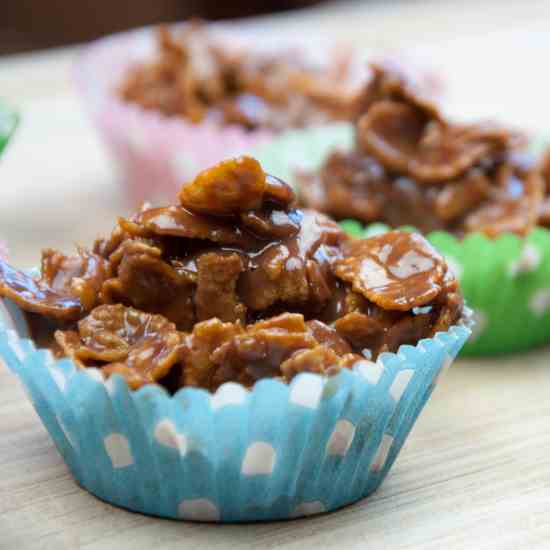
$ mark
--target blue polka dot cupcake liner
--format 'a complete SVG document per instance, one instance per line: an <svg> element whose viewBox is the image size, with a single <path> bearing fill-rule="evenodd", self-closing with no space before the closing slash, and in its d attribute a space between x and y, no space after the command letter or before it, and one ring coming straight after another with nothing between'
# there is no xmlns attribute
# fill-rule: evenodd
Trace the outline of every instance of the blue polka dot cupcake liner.
<svg viewBox="0 0 550 550"><path fill-rule="evenodd" d="M550 344L550 231L537 226L525 239L512 234L504 234L495 239L490 239L478 232L459 239L445 231L436 231L426 236L445 258L459 279L467 302L474 312L476 324L473 334L462 351L462 356L489 356L521 352L541 346ZM254 156L261 162L264 169L290 183L296 182L296 170L314 170L320 167L327 155L336 148L347 150L353 147L354 133L350 124L336 124L328 127L311 130L291 131L254 152ZM372 224L366 227L354 220L349 220L341 224L350 234L361 237L390 229L382 224ZM544 148L544 141L538 140L533 145L534 151Z"/></svg>
<svg viewBox="0 0 550 550"><path fill-rule="evenodd" d="M98 369L80 369L69 359L56 360L48 350L36 349L28 337L23 317L17 307L6 301L0 315L0 356L21 381L35 409L78 484L101 499L130 510L161 517L210 522L240 522L287 519L331 511L364 498L377 489L389 471L427 400L471 333L471 312L466 311L459 324L413 346L403 345L397 353L382 353L376 362L364 360L328 379L312 373L301 373L288 385L273 379L261 380L250 390L236 383L223 384L214 394L195 388L183 388L172 397L160 387L150 385L133 392L118 374L105 380Z"/></svg>

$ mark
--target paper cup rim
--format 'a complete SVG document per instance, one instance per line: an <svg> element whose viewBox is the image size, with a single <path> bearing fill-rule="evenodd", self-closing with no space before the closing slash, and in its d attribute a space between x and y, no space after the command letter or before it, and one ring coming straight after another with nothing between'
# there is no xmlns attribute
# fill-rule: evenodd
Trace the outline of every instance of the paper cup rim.
<svg viewBox="0 0 550 550"><path fill-rule="evenodd" d="M48 362L51 366L68 362L75 371L73 376L87 375L109 384L111 379L121 379L127 385L125 380L120 375L116 374L104 380L100 368L92 367L81 368L69 357L55 358L48 348L36 348L32 339L26 336L20 337L21 325L24 320L24 312L11 301L0 298L0 304L5 305L0 310L0 340L15 339L21 342L24 349L50 354L51 358ZM428 338L422 338L414 345L402 344L396 352L383 352L373 361L365 359L358 359L351 369L343 369L333 378L338 378L343 371L355 377L360 376L361 364L370 363L382 363L406 360L406 349L413 349L419 352L424 352L431 342L437 342L443 345L442 339L449 335L455 337L465 335L466 340L470 337L475 321L473 317L473 311L465 305L459 320L445 331L440 331ZM219 394L225 385L239 386L240 390L252 395L257 386L267 379L281 387L290 387L295 380L305 375L314 380L319 384L334 377L313 373L305 372L299 374L288 383L273 377L257 380L251 388L232 381L224 383L213 392L203 388L191 387L182 387L172 395L164 387L154 384L147 384L136 390L130 390L138 399L152 391L162 394L167 399L176 401L189 392L195 392L213 397ZM16 373L21 364L20 359L14 369ZM13 315L14 310L18 316Z"/></svg>
<svg viewBox="0 0 550 550"><path fill-rule="evenodd" d="M287 384L274 378L261 379L250 390L234 382L223 384L214 393L198 388L182 388L173 396L157 385L148 385L134 392L122 377L115 375L105 381L99 369L79 369L70 358L55 360L49 351L35 349L29 341L0 326L0 355L18 378L77 483L99 498L117 506L150 515L178 519L228 523L288 519L332 511L370 495L385 479L426 402L468 337L471 323L465 310L462 323L411 346L401 346L397 354L380 354L376 363L360 361L354 370L343 369L338 375L329 377L302 372Z"/></svg>

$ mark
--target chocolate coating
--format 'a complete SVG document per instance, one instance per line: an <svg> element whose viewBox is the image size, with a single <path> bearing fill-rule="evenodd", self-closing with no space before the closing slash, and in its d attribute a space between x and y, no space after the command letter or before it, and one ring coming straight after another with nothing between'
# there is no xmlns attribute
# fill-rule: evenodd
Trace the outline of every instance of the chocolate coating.
<svg viewBox="0 0 550 550"><path fill-rule="evenodd" d="M135 389L154 382L174 391L183 386L198 386L212 390L231 380L250 386L264 377L276 377L286 381L304 370L328 375L351 366L365 356L374 358L383 351L395 351L403 344L413 344L437 330L445 330L461 316L462 300L457 284L440 255L419 235L393 231L367 240L351 240L336 223L318 211L295 209L293 191L281 181L266 175L257 162L249 158L229 160L200 174L180 190L181 205L143 209L129 219L120 219L110 238L96 241L93 253L80 248L77 256L69 257L54 251L45 251L41 277L36 281L0 260L0 295L16 300L23 309L53 320L58 349L82 367L99 367L106 377L118 373ZM414 311L419 305L428 308L420 313Z"/></svg>

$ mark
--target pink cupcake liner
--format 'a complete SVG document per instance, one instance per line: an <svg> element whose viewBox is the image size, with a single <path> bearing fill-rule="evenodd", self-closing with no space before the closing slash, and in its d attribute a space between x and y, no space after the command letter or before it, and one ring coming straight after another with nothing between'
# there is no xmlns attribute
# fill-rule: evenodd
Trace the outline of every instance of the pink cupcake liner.
<svg viewBox="0 0 550 550"><path fill-rule="evenodd" d="M236 125L221 126L212 122L193 124L179 117L167 117L155 111L147 110L119 99L115 92L129 67L152 56L156 46L154 34L151 29L141 29L101 39L86 47L76 66L76 82L94 122L121 170L124 184L132 201L137 202L173 195L183 181L195 175L198 171L226 158L248 152L274 137L274 133L267 130L247 131ZM251 44L255 52L298 49L321 64L333 46L312 47L311 41L301 44L295 40L281 40L280 36L265 36L249 29L234 29L227 25L212 25L210 29L215 37L235 45ZM366 73L364 57L354 61L352 75L356 73L358 82Z"/></svg>
<svg viewBox="0 0 550 550"><path fill-rule="evenodd" d="M75 80L86 107L119 168L128 197L134 203L172 197L184 181L193 177L198 171L229 157L251 152L277 136L274 132L267 130L246 131L238 125L222 125L209 121L194 125L179 117L167 117L157 112L123 101L117 96L116 91L131 66L152 58L157 50L153 29L145 28L114 35L98 40L85 48L75 67ZM257 53L298 51L313 63L321 66L344 48L353 52L350 81L356 87L365 82L368 75L367 60L373 59L372 52L352 50L345 44L327 41L326 37L308 35L303 37L287 34L268 32L260 28L227 24L209 25L209 31L215 39L233 46L246 48ZM439 74L420 56L401 51L392 51L376 59L389 59L413 71L418 83L435 97L440 96L444 87Z"/></svg>

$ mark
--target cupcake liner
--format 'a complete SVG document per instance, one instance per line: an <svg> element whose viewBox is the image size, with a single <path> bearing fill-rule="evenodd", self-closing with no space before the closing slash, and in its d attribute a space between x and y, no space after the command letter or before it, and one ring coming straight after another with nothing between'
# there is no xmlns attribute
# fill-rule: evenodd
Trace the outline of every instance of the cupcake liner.
<svg viewBox="0 0 550 550"><path fill-rule="evenodd" d="M156 46L152 29L141 30L122 33L98 40L85 48L75 68L75 81L94 122L120 168L127 192L133 201L149 200L173 195L185 180L222 159L246 153L258 145L271 139L275 134L268 130L247 131L237 125L221 125L210 122L193 124L180 117L166 117L159 113L122 101L115 93L129 67L152 57ZM229 25L209 25L209 32L216 38L232 44L248 46L255 52L296 49L303 52L316 63L326 62L326 52L337 48L323 42L318 49L307 40L285 39L279 35L267 35L249 28L236 29ZM352 71L353 78L364 77L364 57L354 59Z"/></svg>
<svg viewBox="0 0 550 550"><path fill-rule="evenodd" d="M0 311L0 356L21 380L35 408L78 484L101 499L131 510L162 517L202 521L233 522L287 519L330 511L367 496L379 486L389 470L429 396L471 332L471 312L466 312L461 323L414 346L401 346L398 353L382 353L376 363L365 360L329 379L310 373L299 374L289 385L272 379L261 380L250 390L236 383L226 383L213 394L194 388L184 388L171 397L160 387L148 386L133 392L118 374L105 381L97 369L78 369L70 359L55 360L49 351L36 349L28 339L22 314L8 301L3 316Z"/></svg>
<svg viewBox="0 0 550 550"><path fill-rule="evenodd" d="M525 239L509 233L491 240L478 232L460 240L446 231L437 231L427 235L428 240L444 255L459 279L468 305L472 308L477 322L473 335L464 348L462 354L471 356L492 355L519 352L550 343L550 231L537 227ZM335 148L345 150L352 147L354 135L352 126L340 124L311 131L293 131L258 149L255 155L267 171L291 183L295 182L295 169L313 170L319 167L328 154ZM377 224L367 227L365 231L360 223L350 220L341 224L351 234L360 237L373 232L388 230L387 226ZM539 150L541 146L540 140L535 145Z"/></svg>

